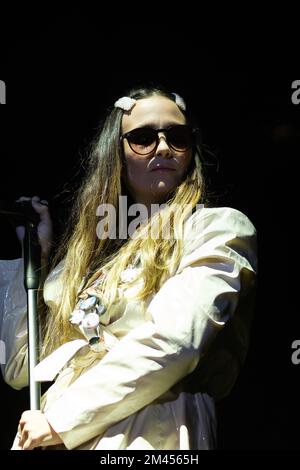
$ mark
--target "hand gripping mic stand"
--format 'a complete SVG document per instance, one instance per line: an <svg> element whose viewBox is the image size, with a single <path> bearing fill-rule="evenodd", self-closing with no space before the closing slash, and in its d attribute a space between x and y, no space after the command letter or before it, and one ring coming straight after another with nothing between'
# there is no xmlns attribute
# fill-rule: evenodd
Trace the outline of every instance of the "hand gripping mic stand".
<svg viewBox="0 0 300 470"><path fill-rule="evenodd" d="M24 286L27 293L28 346L28 369L30 402L30 410L40 410L40 401L41 389L40 382L36 382L33 374L34 368L39 361L39 339L38 304L38 292L41 274L41 249L38 241L37 228L39 221L39 217L32 207L31 202L25 201L12 204L7 204L0 202L0 215L8 215L15 225L25 225L25 236L23 242L24 278Z"/></svg>

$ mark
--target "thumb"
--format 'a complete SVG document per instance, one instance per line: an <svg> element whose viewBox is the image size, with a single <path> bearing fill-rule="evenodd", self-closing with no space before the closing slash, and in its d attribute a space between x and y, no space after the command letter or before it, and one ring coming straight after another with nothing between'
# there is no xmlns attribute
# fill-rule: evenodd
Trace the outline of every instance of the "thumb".
<svg viewBox="0 0 300 470"><path fill-rule="evenodd" d="M34 209L40 216L41 220L48 220L49 216L48 207L48 202L44 200L42 200L42 202L38 196L34 196L31 202Z"/></svg>

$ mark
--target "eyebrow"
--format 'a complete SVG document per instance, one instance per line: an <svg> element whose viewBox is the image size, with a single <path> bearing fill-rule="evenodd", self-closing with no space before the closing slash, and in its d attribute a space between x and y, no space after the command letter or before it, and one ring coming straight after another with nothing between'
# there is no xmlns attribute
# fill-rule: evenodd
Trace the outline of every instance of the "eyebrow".
<svg viewBox="0 0 300 470"><path fill-rule="evenodd" d="M176 125L185 125L185 121L184 123L176 121L170 121L164 125L164 128L171 127L169 126ZM145 127L160 128L157 126L153 123L151 123L147 122L143 124L139 127Z"/></svg>
<svg viewBox="0 0 300 470"><path fill-rule="evenodd" d="M134 127L131 129L127 131L125 131L125 133L130 132L135 129L147 127L147 128L160 129L162 129L153 123L145 122L146 123L142 123L136 127ZM186 125L186 122L183 123L181 122L172 121L164 125L163 129L167 129L172 126L175 125Z"/></svg>

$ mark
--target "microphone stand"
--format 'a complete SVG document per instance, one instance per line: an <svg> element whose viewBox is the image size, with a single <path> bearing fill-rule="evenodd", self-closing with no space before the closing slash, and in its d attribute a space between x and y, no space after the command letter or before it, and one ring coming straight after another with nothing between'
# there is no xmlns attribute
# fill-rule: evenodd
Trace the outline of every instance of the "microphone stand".
<svg viewBox="0 0 300 470"><path fill-rule="evenodd" d="M40 410L40 405L41 387L40 382L36 382L34 378L34 367L39 363L39 343L40 335L38 317L38 292L41 276L41 248L38 241L37 226L39 222L39 216L33 209L30 201L24 201L16 203L12 203L8 201L0 201L0 215L8 216L15 226L20 225L25 226L25 235L22 243L22 247L24 264L24 286L27 293L27 311L28 333L28 369L30 402L30 410Z"/></svg>
<svg viewBox="0 0 300 470"><path fill-rule="evenodd" d="M25 224L25 236L23 242L24 274L24 286L27 293L27 297L28 345L28 374L29 380L30 410L40 410L41 387L40 382L36 382L34 378L34 367L39 363L39 343L40 335L38 317L38 292L41 274L41 249L38 241L37 230L37 224L31 220L27 220Z"/></svg>

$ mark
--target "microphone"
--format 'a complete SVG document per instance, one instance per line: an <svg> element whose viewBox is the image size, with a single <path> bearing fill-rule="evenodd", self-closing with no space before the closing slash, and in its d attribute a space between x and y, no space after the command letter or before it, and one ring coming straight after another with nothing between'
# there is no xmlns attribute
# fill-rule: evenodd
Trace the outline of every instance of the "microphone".
<svg viewBox="0 0 300 470"><path fill-rule="evenodd" d="M0 216L7 216L13 221L15 225L21 225L25 223L30 222L36 225L39 223L40 219L39 215L35 211L32 206L31 200L27 201L14 202L10 201L0 200Z"/></svg>

